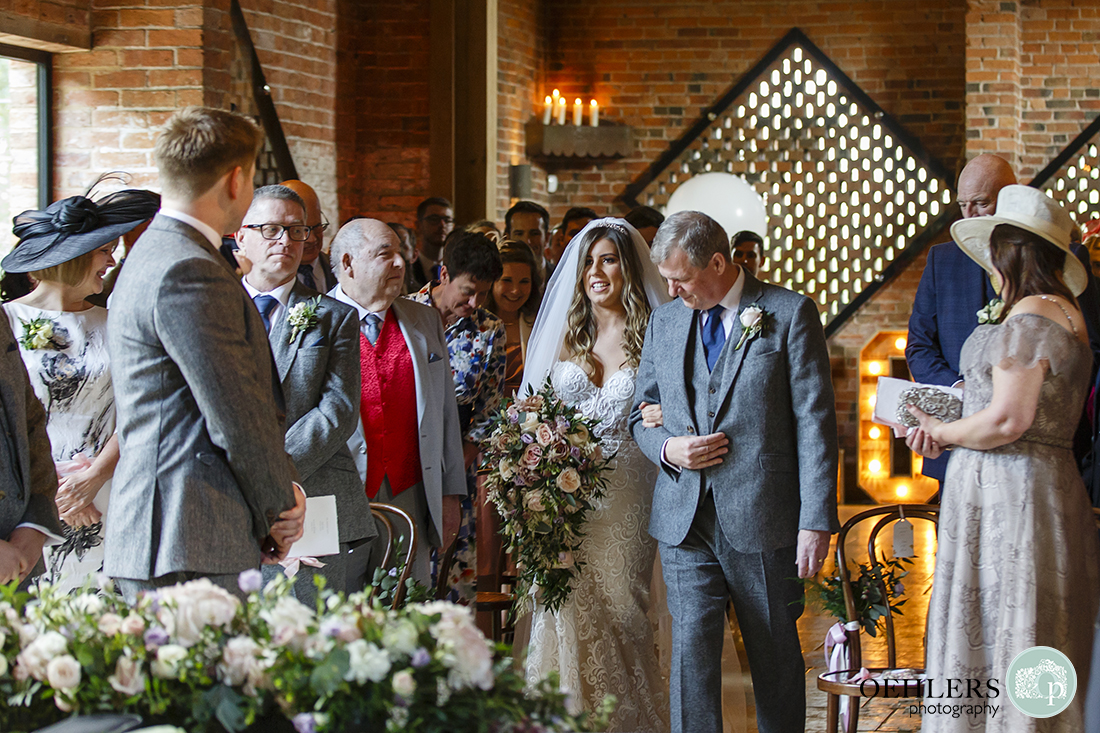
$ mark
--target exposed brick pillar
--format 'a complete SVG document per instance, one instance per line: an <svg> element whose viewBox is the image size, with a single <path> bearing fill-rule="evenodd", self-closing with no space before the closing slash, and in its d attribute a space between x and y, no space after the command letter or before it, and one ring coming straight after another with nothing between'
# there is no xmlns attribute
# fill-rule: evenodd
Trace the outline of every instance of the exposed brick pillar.
<svg viewBox="0 0 1100 733"><path fill-rule="evenodd" d="M982 153L997 153L1015 167L1019 166L1023 153L1020 124L1022 115L1021 66L1020 58L1021 30L1019 2L999 0L969 0L966 20L966 157L971 158Z"/></svg>

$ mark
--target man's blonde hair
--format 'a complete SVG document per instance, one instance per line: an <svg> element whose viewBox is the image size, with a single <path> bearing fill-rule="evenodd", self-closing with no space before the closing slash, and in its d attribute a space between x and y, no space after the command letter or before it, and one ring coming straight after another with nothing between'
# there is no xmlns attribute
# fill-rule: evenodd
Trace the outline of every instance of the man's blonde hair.
<svg viewBox="0 0 1100 733"><path fill-rule="evenodd" d="M154 155L164 193L170 197L193 199L200 197L212 188L218 180L235 167L240 166L246 171L250 171L263 142L263 133L250 119L235 113L212 108L192 106L182 109L170 118L156 141Z"/></svg>

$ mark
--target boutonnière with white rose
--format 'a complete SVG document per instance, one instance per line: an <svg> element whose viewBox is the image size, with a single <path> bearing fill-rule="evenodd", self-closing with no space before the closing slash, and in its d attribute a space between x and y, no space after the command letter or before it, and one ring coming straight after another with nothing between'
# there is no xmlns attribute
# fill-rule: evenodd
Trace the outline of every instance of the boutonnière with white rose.
<svg viewBox="0 0 1100 733"><path fill-rule="evenodd" d="M999 298L994 298L985 306L976 312L979 325L990 324L996 324L1000 323L1004 315L1005 302Z"/></svg>
<svg viewBox="0 0 1100 733"><path fill-rule="evenodd" d="M293 342L300 332L304 332L317 325L318 321L317 313L320 306L321 295L314 298L297 304L288 310L287 317L287 322L292 330L288 341Z"/></svg>
<svg viewBox="0 0 1100 733"><path fill-rule="evenodd" d="M771 314L758 306L752 305L744 309L739 316L739 320L742 328L742 332L734 350L739 350L748 340L755 337L764 331L767 325L767 320Z"/></svg>

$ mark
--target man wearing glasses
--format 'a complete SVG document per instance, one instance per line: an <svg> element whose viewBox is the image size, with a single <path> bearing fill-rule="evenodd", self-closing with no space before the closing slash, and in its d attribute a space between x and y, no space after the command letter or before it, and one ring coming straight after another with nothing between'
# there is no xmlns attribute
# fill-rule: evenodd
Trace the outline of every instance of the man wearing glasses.
<svg viewBox="0 0 1100 733"><path fill-rule="evenodd" d="M301 197L287 186L277 185L258 188L236 236L240 249L253 264L242 283L259 311L266 327L286 410L285 447L299 473L301 485L308 497L335 496L340 554L321 558L324 567L315 572L311 561L299 561L294 592L299 600L312 607L315 599L314 572L325 576L328 588L351 593L364 588L367 553L353 550L378 534L347 442L358 426L360 386L359 327L356 313L351 307L316 293L297 279L303 248L315 234L304 222L307 209ZM291 316L296 308L312 311L312 318L294 320ZM270 580L282 567L264 567L265 579Z"/></svg>
<svg viewBox="0 0 1100 733"><path fill-rule="evenodd" d="M337 280L331 268L329 257L322 250L324 243L324 234L329 225L321 209L318 196L313 188L300 180L288 180L280 184L295 192L304 202L306 215L305 222L310 234L304 242L301 262L297 270L297 280L307 287L318 292L327 292L336 286Z"/></svg>
<svg viewBox="0 0 1100 733"><path fill-rule="evenodd" d="M411 266L411 279L417 290L433 280L438 280L444 242L454 227L453 207L447 199L440 197L431 197L421 202L417 208L417 219L416 228L417 232L418 256Z"/></svg>

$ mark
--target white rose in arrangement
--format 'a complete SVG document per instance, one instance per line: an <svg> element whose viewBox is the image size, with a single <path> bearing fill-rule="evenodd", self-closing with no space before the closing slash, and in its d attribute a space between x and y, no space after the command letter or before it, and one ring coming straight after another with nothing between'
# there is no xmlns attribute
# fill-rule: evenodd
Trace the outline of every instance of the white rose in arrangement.
<svg viewBox="0 0 1100 733"><path fill-rule="evenodd" d="M557 476L556 483L558 488L567 493L571 494L576 492L581 487L581 479L579 473L572 467L568 467Z"/></svg>
<svg viewBox="0 0 1100 733"><path fill-rule="evenodd" d="M81 678L81 666L71 655L65 654L51 660L47 666L47 680L51 687L60 690L73 690L79 685Z"/></svg>
<svg viewBox="0 0 1100 733"><path fill-rule="evenodd" d="M128 655L119 658L116 663L115 674L107 678L112 688L120 693L129 696L137 695L145 690L145 677L141 667L141 662Z"/></svg>
<svg viewBox="0 0 1100 733"><path fill-rule="evenodd" d="M4 678L7 674L9 669L9 665L6 657L2 654L0 654L0 679Z"/></svg>
<svg viewBox="0 0 1100 733"><path fill-rule="evenodd" d="M391 652L407 656L411 656L419 646L419 634L414 624L406 619L389 625L384 628L382 642L384 647Z"/></svg>
<svg viewBox="0 0 1100 733"><path fill-rule="evenodd" d="M506 458L501 461L500 468L501 477L506 480L510 480L513 476L515 472L515 468L514 464L511 460Z"/></svg>
<svg viewBox="0 0 1100 733"><path fill-rule="evenodd" d="M173 644L168 644L158 648L156 658L151 664L151 671L154 676L161 679L173 679L178 676L180 665L187 656L188 652L184 647Z"/></svg>
<svg viewBox="0 0 1100 733"><path fill-rule="evenodd" d="M345 678L349 682L353 680L362 685L368 681L379 682L385 678L391 669L391 662L386 651L367 641L360 639L353 642L346 647L350 657L349 670Z"/></svg>
<svg viewBox="0 0 1100 733"><path fill-rule="evenodd" d="M120 632L123 619L115 613L107 613L101 616L97 625L100 632L107 636L113 636Z"/></svg>
<svg viewBox="0 0 1100 733"><path fill-rule="evenodd" d="M31 676L40 681L46 680L48 662L67 652L67 639L57 632L51 631L35 638L18 656L19 665L25 669Z"/></svg>
<svg viewBox="0 0 1100 733"><path fill-rule="evenodd" d="M402 670L394 675L392 682L394 692L404 698L409 699L415 693L416 687L415 679L409 670Z"/></svg>
<svg viewBox="0 0 1100 733"><path fill-rule="evenodd" d="M763 317L763 310L755 306L749 306L740 314L739 318L741 323L744 328L752 328L760 324Z"/></svg>
<svg viewBox="0 0 1100 733"><path fill-rule="evenodd" d="M203 629L207 627L227 627L235 616L240 605L238 599L206 578L203 578L161 590L159 594L161 607L156 615L170 635L174 637L181 646L190 647L201 640Z"/></svg>
<svg viewBox="0 0 1100 733"><path fill-rule="evenodd" d="M545 510L545 505L543 501L543 494L541 490L535 489L527 493L525 497L525 504L527 508L535 512L541 512Z"/></svg>
<svg viewBox="0 0 1100 733"><path fill-rule="evenodd" d="M99 596L91 593L83 593L72 598L71 602L74 609L80 612L96 615L102 611L103 607L103 603Z"/></svg>
<svg viewBox="0 0 1100 733"><path fill-rule="evenodd" d="M573 431L569 432L566 436L566 439L574 446L583 448L589 441L590 437L588 429L582 424L578 424Z"/></svg>
<svg viewBox="0 0 1100 733"><path fill-rule="evenodd" d="M444 663L449 667L448 684L455 690L471 687L477 687L484 690L492 689L494 681L490 644L478 629L469 620L458 623L440 624L438 639L445 650Z"/></svg>
<svg viewBox="0 0 1100 733"><path fill-rule="evenodd" d="M15 627L18 631L21 648L25 648L35 641L39 635L39 630L33 625L28 623L26 624L17 624Z"/></svg>
<svg viewBox="0 0 1100 733"><path fill-rule="evenodd" d="M239 636L230 640L225 647L221 660L217 666L218 677L220 681L229 686L238 686L243 684L254 674L258 664L257 657L261 647L250 637Z"/></svg>
<svg viewBox="0 0 1100 733"><path fill-rule="evenodd" d="M307 607L296 599L289 597L282 597L276 603L274 608L262 611L259 616L270 625L272 632L272 643L278 646L289 646L299 650L308 636L310 627L314 620L314 611Z"/></svg>
<svg viewBox="0 0 1100 733"><path fill-rule="evenodd" d="M145 630L145 621L139 616L134 614L130 614L122 621L121 628L122 633L137 636L143 634Z"/></svg>
<svg viewBox="0 0 1100 733"><path fill-rule="evenodd" d="M3 630L0 630L0 648L1 650L6 642L7 634Z"/></svg>
<svg viewBox="0 0 1100 733"><path fill-rule="evenodd" d="M522 431L533 434L540 422L539 416L537 412L527 412L520 426Z"/></svg>

